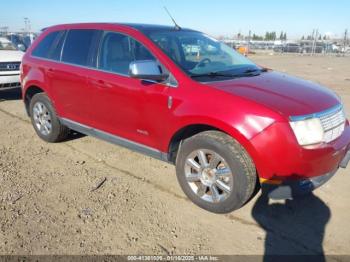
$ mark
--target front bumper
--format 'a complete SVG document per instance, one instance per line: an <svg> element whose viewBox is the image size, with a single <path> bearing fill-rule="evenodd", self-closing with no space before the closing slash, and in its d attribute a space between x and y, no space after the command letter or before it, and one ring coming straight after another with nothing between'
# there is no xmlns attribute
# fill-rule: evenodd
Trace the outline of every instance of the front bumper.
<svg viewBox="0 0 350 262"><path fill-rule="evenodd" d="M0 75L0 89L15 88L20 87L20 77L19 72L18 74Z"/></svg>
<svg viewBox="0 0 350 262"><path fill-rule="evenodd" d="M297 196L300 196L308 194L317 188L321 186L331 179L335 174L337 170L329 173L321 176L315 177L309 179L295 180L286 180L281 183L282 184L276 185L262 182L261 184L262 192L272 199L292 199Z"/></svg>
<svg viewBox="0 0 350 262"><path fill-rule="evenodd" d="M349 123L346 123L345 129L340 137L330 143L326 143L319 145L304 147L299 146L291 129L287 123L275 123L253 138L251 142L255 151L251 151L260 178L267 180L298 180L307 179L324 175L330 173L338 169L350 148L350 128Z"/></svg>
<svg viewBox="0 0 350 262"><path fill-rule="evenodd" d="M347 166L350 160L350 150L348 150L348 151L342 161L341 160L339 167L340 165L340 167L345 169Z"/></svg>
<svg viewBox="0 0 350 262"><path fill-rule="evenodd" d="M273 184L265 183L268 181L261 180L261 185L263 193L268 195L271 199L291 199L297 196L300 196L308 194L314 190L320 187L330 180L336 173L338 169L335 170L324 175L298 180L285 180L280 183L282 184ZM350 149L340 163L340 167L346 168L349 162L350 158Z"/></svg>

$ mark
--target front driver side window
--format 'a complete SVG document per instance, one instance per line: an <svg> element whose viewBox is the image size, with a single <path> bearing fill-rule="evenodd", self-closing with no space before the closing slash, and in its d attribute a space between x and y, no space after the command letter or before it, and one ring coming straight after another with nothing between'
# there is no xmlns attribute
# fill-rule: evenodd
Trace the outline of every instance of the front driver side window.
<svg viewBox="0 0 350 262"><path fill-rule="evenodd" d="M141 44L132 38L128 36L121 34L113 32L106 32L104 36L102 41L100 53L98 61L98 68L103 70L120 74L125 75L129 75L129 66L132 61L139 60L156 60L154 56Z"/></svg>

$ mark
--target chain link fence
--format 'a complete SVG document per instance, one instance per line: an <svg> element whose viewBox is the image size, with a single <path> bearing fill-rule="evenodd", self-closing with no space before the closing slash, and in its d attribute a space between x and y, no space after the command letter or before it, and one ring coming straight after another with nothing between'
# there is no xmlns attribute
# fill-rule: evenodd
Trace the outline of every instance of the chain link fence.
<svg viewBox="0 0 350 262"><path fill-rule="evenodd" d="M244 54L249 53L265 53L288 54L308 55L312 56L315 55L346 56L350 56L350 44L339 41L323 41L305 40L285 42L277 41L258 41L236 40L222 40L228 45Z"/></svg>

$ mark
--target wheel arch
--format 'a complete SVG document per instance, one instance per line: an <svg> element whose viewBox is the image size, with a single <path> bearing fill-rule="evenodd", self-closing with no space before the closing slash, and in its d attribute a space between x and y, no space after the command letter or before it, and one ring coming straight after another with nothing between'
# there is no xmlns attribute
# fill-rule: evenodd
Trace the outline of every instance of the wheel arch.
<svg viewBox="0 0 350 262"><path fill-rule="evenodd" d="M30 116L30 111L29 109L31 100L33 97L35 95L39 93L45 93L44 89L37 85L31 85L26 88L24 93L23 96L23 100L24 102L27 115Z"/></svg>
<svg viewBox="0 0 350 262"><path fill-rule="evenodd" d="M176 162L177 153L182 141L185 139L204 131L214 130L219 131L225 133L230 136L238 142L245 149L252 159L255 165L255 160L256 154L255 150L253 146L250 142L248 138L247 138L240 132L235 128L224 123L218 122L203 122L201 123L189 123L184 125L175 132L172 136L168 145L168 158L169 162L174 163Z"/></svg>

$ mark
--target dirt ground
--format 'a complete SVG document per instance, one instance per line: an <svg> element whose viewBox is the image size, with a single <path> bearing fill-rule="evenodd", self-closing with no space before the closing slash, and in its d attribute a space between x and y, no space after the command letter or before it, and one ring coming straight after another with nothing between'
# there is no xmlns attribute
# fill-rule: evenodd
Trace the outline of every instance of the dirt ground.
<svg viewBox="0 0 350 262"><path fill-rule="evenodd" d="M289 201L269 202L258 194L252 201L241 209L228 215L216 215L200 209L187 200L177 183L173 166L90 137L78 136L60 144L49 144L40 140L35 133L25 113L22 102L19 98L19 90L0 90L0 254L156 254L345 254L350 254L350 189L349 170L340 170L331 181L307 198ZM250 57L259 64L321 83L333 89L342 97L348 112L350 112L350 58L254 55ZM105 179L105 183L97 190L92 189Z"/></svg>

